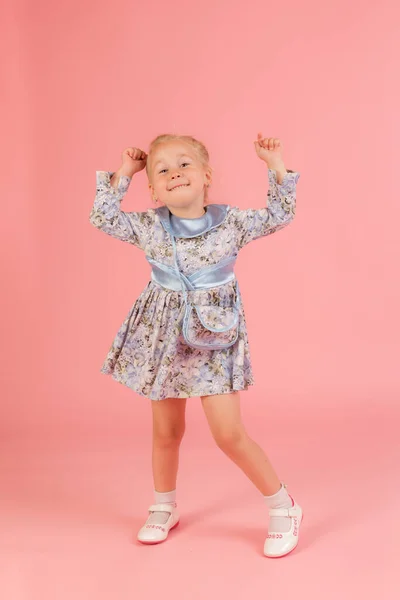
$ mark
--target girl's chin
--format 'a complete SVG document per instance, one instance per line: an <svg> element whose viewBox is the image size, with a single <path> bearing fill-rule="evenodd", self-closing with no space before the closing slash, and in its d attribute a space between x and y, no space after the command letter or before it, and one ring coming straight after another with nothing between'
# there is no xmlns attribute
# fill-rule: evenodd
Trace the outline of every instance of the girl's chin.
<svg viewBox="0 0 400 600"><path fill-rule="evenodd" d="M166 196L169 197L178 197L184 193L186 197L189 194L193 194L193 190L189 187L181 187L167 192L166 191Z"/></svg>
<svg viewBox="0 0 400 600"><path fill-rule="evenodd" d="M190 205L190 203L195 201L196 199L196 195L188 194L184 194L184 196L178 195L173 196L175 197L169 196L158 201L166 205L177 206L177 207Z"/></svg>

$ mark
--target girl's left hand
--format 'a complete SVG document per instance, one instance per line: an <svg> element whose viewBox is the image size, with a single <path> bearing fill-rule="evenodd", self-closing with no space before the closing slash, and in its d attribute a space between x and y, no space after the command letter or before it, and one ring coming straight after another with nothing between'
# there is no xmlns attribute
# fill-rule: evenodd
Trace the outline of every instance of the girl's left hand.
<svg viewBox="0 0 400 600"><path fill-rule="evenodd" d="M259 158L267 163L270 168L283 165L282 150L282 146L281 141L277 138L263 138L261 131L258 135L258 139L254 143L256 152Z"/></svg>

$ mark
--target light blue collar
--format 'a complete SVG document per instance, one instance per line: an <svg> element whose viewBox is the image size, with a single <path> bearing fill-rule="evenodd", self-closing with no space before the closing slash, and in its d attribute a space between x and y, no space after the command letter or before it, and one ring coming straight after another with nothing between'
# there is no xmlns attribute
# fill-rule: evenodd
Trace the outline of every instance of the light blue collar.
<svg viewBox="0 0 400 600"><path fill-rule="evenodd" d="M228 205L224 204L210 204L205 207L206 213L198 218L181 218L174 215L170 212L167 206L162 206L156 209L156 213L158 214L161 221L167 231L172 230L174 236L178 238L192 238L203 234L220 225L226 217L227 213Z"/></svg>

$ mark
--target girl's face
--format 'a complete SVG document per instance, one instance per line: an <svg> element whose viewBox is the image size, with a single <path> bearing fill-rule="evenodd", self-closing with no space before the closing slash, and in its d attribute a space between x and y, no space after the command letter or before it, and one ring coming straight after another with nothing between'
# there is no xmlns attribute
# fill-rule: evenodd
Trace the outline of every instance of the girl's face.
<svg viewBox="0 0 400 600"><path fill-rule="evenodd" d="M168 207L172 213L182 217L194 218L204 213L204 194L205 186L211 182L211 170L204 167L199 159L196 152L190 145L180 141L170 141L158 145L152 154L149 173L151 182L149 186L153 196Z"/></svg>

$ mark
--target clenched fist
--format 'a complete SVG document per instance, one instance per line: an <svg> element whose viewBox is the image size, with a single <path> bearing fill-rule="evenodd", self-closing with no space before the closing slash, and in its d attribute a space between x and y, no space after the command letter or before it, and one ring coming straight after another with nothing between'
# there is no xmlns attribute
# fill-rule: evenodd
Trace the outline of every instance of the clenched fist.
<svg viewBox="0 0 400 600"><path fill-rule="evenodd" d="M277 167L281 167L283 164L282 150L282 146L281 141L277 138L263 138L262 133L258 133L258 138L254 143L256 152L259 158L264 161L268 164L269 168L273 169Z"/></svg>
<svg viewBox="0 0 400 600"><path fill-rule="evenodd" d="M144 169L146 165L147 158L147 154L142 150L138 148L134 147L130 147L125 149L122 153L122 166L124 170L128 170L133 175L138 172Z"/></svg>

